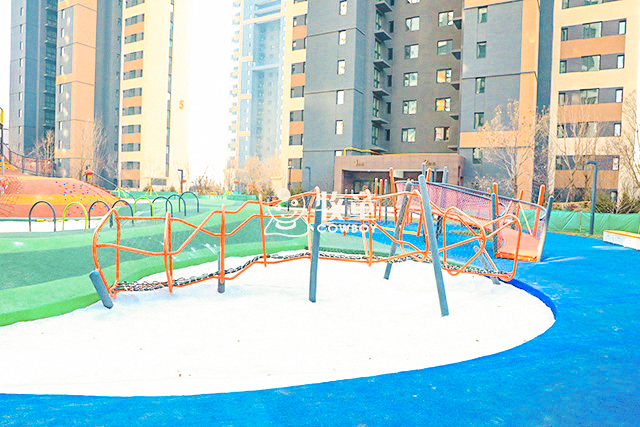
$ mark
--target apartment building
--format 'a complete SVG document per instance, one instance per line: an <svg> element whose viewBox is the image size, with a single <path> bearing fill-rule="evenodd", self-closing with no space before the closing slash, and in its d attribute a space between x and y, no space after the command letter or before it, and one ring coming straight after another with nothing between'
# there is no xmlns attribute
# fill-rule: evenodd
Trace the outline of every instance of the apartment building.
<svg viewBox="0 0 640 427"><path fill-rule="evenodd" d="M597 189L615 201L625 188L626 181L624 165L617 151L621 140L633 125L626 120L625 109L630 108L637 112L637 105L628 104L637 94L639 77L638 70L639 61L638 50L640 32L639 23L640 9L636 0L589 1L585 0L562 0L555 3L555 15L551 94L551 126L553 133L550 146L550 176L558 201L582 200L588 197L592 183L592 167L587 162L596 162L598 167Z"/></svg>
<svg viewBox="0 0 640 427"><path fill-rule="evenodd" d="M229 145L228 165L237 169L244 168L246 160L253 157L265 161L280 155L282 135L283 100L284 50L286 4L285 0L239 0L235 3L236 9L234 19L235 30L234 39L236 46L233 52L234 66L232 73L231 139Z"/></svg>
<svg viewBox="0 0 640 427"><path fill-rule="evenodd" d="M28 155L34 148L35 143L45 137L47 131L53 131L55 127L55 94L57 23L57 0L11 0L11 50L10 73L10 90L9 145L12 150Z"/></svg>
<svg viewBox="0 0 640 427"><path fill-rule="evenodd" d="M189 14L188 2L177 2L173 0L125 0L123 14L122 63L119 162L119 183L123 188L144 189L150 186L156 190L180 188L181 178L188 179L188 140L186 95L188 90L188 71L187 53L189 49L187 34Z"/></svg>
<svg viewBox="0 0 640 427"><path fill-rule="evenodd" d="M84 171L89 168L95 172L94 183L109 189L115 188L117 173L117 146L118 138L120 91L120 53L122 22L122 5L120 1L102 2L94 0L66 0L58 3L57 20L55 98L55 155L57 176L82 179Z"/></svg>

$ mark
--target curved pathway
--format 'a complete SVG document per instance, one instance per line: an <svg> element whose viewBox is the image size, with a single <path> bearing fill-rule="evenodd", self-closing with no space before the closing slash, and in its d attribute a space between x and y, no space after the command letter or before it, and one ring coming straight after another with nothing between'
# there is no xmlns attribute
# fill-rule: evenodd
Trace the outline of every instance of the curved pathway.
<svg viewBox="0 0 640 427"><path fill-rule="evenodd" d="M543 335L523 345L502 353L452 365L375 377L263 391L180 397L148 398L104 398L73 396L40 396L0 395L0 425L23 425L29 423L48 425L251 425L346 425L350 426L399 425L469 426L486 425L531 426L636 426L640 421L640 252L615 246L592 239L552 234L548 238L544 261L537 264L520 264L518 278L548 296L557 310L557 322Z"/></svg>

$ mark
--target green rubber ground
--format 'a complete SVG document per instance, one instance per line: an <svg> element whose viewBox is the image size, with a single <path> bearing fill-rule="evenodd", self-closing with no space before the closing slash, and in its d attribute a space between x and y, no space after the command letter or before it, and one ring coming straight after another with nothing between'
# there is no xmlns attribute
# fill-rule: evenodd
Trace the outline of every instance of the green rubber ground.
<svg viewBox="0 0 640 427"><path fill-rule="evenodd" d="M52 233L0 233L0 326L63 314L91 304L100 300L88 276L95 268L92 253L93 231L69 231ZM124 225L122 233L122 244L154 251L161 251L164 231L164 222L160 221L154 225ZM225 257L253 255L262 252L259 220L255 219L247 224L235 235L228 238L225 245ZM218 239L201 233L174 260L174 269L217 260ZM121 280L132 281L164 270L164 262L162 258L123 252L121 262ZM241 203L233 201L201 200L199 214L195 214L195 202L188 200L190 214L186 220L198 226L211 210L219 210L223 201L227 210L237 209ZM267 252L304 249L307 243L306 237L270 236ZM99 252L100 264L110 282L115 276L115 251L106 249ZM250 215L257 212L257 208L251 207L240 214L227 216L225 229L228 233ZM191 228L174 223L172 234L174 250L193 232ZM100 242L115 242L115 231L104 229L100 234ZM207 225L207 230L220 232L220 216L216 215ZM160 208L155 216L164 216ZM185 218L176 212L174 216ZM148 214L141 209L140 215Z"/></svg>

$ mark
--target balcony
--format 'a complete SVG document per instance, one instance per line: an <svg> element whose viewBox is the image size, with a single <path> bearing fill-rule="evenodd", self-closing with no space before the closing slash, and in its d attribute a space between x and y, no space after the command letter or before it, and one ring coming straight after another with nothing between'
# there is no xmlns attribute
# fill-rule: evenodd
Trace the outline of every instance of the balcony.
<svg viewBox="0 0 640 427"><path fill-rule="evenodd" d="M377 38L382 41L386 41L391 39L391 37L389 33L382 28L378 28L380 29L375 30L374 34L376 38Z"/></svg>
<svg viewBox="0 0 640 427"><path fill-rule="evenodd" d="M375 3L376 8L382 13L386 13L391 11L392 9L388 1L389 0L376 0Z"/></svg>
<svg viewBox="0 0 640 427"><path fill-rule="evenodd" d="M382 58L374 59L374 61L373 62L375 66L380 69L390 68L390 64L385 60Z"/></svg>
<svg viewBox="0 0 640 427"><path fill-rule="evenodd" d="M388 121L381 117L372 116L372 123L379 126L386 125L389 123Z"/></svg>
<svg viewBox="0 0 640 427"><path fill-rule="evenodd" d="M384 89L380 87L373 89L373 94L378 97L381 97L390 96L390 93Z"/></svg>

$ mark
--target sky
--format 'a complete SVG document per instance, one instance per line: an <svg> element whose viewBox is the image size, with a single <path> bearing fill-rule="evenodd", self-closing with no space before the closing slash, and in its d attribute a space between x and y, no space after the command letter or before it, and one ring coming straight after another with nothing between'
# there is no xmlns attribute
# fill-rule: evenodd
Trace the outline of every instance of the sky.
<svg viewBox="0 0 640 427"><path fill-rule="evenodd" d="M220 181L225 161L228 140L230 75L231 69L232 0L179 0L191 2L191 28L190 75L190 93L184 104L190 107L189 133L190 175L191 180L205 172ZM9 88L11 5L11 0L2 0L0 8L0 106L5 112L5 122L9 121Z"/></svg>

